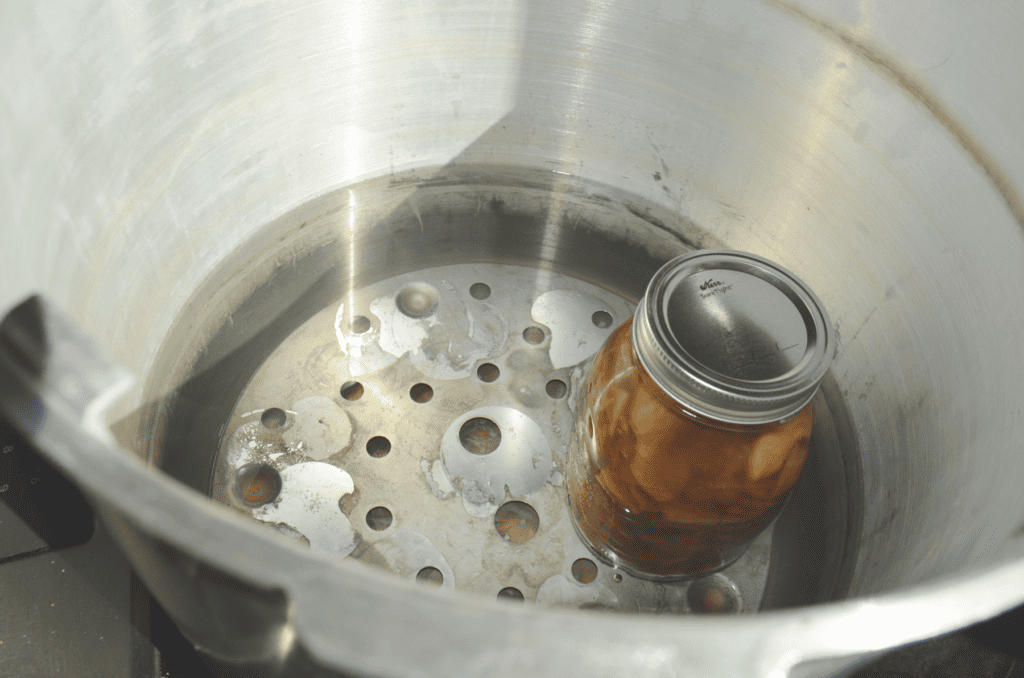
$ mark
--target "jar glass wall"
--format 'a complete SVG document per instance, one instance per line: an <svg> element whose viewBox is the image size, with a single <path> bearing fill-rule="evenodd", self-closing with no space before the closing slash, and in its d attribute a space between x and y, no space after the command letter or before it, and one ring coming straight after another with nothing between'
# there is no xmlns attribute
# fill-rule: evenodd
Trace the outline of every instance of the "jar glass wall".
<svg viewBox="0 0 1024 678"><path fill-rule="evenodd" d="M576 425L569 450L567 480L572 519L582 539L598 557L639 577L660 580L686 579L707 575L731 565L780 512L805 463L810 446L812 419L810 402L830 362L834 345L829 320L815 295L791 273L762 258L741 252L704 250L669 261L652 279L634 317L616 330L594 358L580 384Z"/></svg>
<svg viewBox="0 0 1024 678"><path fill-rule="evenodd" d="M659 579L683 579L710 574L731 564L780 511L805 462L810 440L812 416L810 404L786 422L756 425L740 425L717 422L689 411L666 395L639 364L631 342L632 319L619 327L595 358L585 382L577 424L569 452L568 484L572 518L578 531L599 557L638 576Z"/></svg>

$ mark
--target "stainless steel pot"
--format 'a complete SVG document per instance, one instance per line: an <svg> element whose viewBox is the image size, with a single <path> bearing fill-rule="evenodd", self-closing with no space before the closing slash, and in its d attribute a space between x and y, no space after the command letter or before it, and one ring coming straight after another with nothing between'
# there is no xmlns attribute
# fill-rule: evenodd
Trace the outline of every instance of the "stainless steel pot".
<svg viewBox="0 0 1024 678"><path fill-rule="evenodd" d="M578 204L609 206L591 227L597 241L630 245L626 262L656 263L686 246L721 245L764 255L795 272L821 296L840 336L833 372L835 398L843 401L862 469L863 516L853 515L848 582L809 600L832 601L730 619L631 617L516 609L468 597L439 595L305 552L216 505L145 462L174 465L142 440L138 457L112 452L88 395L112 394L120 372L94 368L77 399L42 377L50 415L35 432L52 456L92 498L140 573L180 626L209 651L231 661L274 663L313 675L330 668L375 675L824 675L879 650L962 627L1024 602L1024 500L1022 496L1024 288L1024 133L1019 36L1024 10L1016 4L733 1L713 2L264 2L176 3L158 0L135 6L108 2L8 3L0 9L2 288L0 311L41 290L141 380L107 418L132 443L158 401L204 363L195 355L170 356L169 346L210 346L224 322L285 264L300 259L309 275L265 298L267 313L242 318L251 340L334 266L336 291L431 262L507 257L548 263L630 288L649 270L580 247L564 217ZM525 232L496 217L487 227L421 235L389 227L388 216L447 186L464 186L467 174L521 198L523 211L547 216ZM96 356L51 318L51 377ZM239 347L227 340L206 358L214 363ZM530 186L521 176L530 170L548 177ZM335 191L368 179L370 189ZM202 306L202 322L185 318Z"/></svg>

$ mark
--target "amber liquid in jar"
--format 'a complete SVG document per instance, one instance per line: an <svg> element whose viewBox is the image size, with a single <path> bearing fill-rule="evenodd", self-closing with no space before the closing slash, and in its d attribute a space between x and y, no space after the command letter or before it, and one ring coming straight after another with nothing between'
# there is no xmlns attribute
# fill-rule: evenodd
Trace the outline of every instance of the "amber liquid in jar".
<svg viewBox="0 0 1024 678"><path fill-rule="evenodd" d="M738 559L751 541L778 515L807 458L812 424L810 404L782 423L747 425L721 423L690 411L659 388L638 361L631 341L632 319L617 329L595 358L584 385L579 416L569 452L568 491L572 518L582 537L602 560L645 578L668 580L698 577L720 570Z"/></svg>

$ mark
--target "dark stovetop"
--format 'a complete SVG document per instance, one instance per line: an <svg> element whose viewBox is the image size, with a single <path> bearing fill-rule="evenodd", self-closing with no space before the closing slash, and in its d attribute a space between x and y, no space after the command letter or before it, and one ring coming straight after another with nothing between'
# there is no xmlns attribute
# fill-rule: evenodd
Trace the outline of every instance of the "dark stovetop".
<svg viewBox="0 0 1024 678"><path fill-rule="evenodd" d="M35 454L0 418L0 669L0 678L73 676L77 678L256 678L267 675L257 669L232 667L196 653L132 574L131 569L78 491ZM896 649L850 675L854 678L1024 678L1024 643L1019 641L1024 625L1024 608L1018 608L996 619L960 632Z"/></svg>

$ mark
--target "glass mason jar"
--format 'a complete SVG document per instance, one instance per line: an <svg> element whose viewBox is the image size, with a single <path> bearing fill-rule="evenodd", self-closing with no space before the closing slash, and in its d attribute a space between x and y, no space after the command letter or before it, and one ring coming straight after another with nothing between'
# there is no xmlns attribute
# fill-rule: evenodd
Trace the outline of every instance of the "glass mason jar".
<svg viewBox="0 0 1024 678"><path fill-rule="evenodd" d="M596 355L582 381L575 431L569 448L567 481L572 520L580 536L599 559L641 578L668 581L704 576L729 566L781 510L805 462L810 445L812 415L810 403L830 363L835 348L831 324L818 298L795 275L762 258L741 252L702 250L671 260L655 274L633 318L618 328Z"/></svg>

